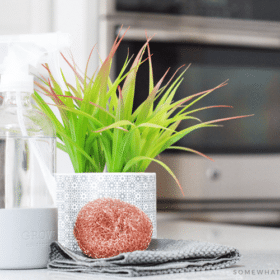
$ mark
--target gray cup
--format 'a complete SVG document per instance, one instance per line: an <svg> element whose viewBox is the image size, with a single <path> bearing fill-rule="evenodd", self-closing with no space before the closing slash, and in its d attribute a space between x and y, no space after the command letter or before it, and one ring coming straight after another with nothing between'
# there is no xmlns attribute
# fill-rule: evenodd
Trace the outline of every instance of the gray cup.
<svg viewBox="0 0 280 280"><path fill-rule="evenodd" d="M14 209L0 209L0 269L22 269L45 268L47 265L49 255L50 243L57 240L57 208L34 208L18 209L12 208Z"/></svg>

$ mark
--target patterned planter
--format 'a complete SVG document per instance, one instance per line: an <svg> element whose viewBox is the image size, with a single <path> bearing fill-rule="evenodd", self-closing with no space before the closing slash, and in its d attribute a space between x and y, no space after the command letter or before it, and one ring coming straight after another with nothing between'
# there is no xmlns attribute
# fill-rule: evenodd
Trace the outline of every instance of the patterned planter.
<svg viewBox="0 0 280 280"><path fill-rule="evenodd" d="M73 230L77 215L80 210L85 204L98 198L108 197L117 198L123 201L133 204L143 210L149 217L153 224L153 238L157 236L156 229L156 173L111 173L83 173L61 174L55 174L57 185L58 228L58 241L63 245L72 250L81 251L73 234Z"/></svg>

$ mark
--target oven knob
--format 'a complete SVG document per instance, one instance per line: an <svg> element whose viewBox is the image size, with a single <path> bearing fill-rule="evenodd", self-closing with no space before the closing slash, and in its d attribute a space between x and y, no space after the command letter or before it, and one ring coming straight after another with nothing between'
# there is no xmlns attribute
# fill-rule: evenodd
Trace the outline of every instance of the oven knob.
<svg viewBox="0 0 280 280"><path fill-rule="evenodd" d="M214 181L219 179L221 175L221 174L220 170L216 169L207 169L206 171L206 175L210 180Z"/></svg>

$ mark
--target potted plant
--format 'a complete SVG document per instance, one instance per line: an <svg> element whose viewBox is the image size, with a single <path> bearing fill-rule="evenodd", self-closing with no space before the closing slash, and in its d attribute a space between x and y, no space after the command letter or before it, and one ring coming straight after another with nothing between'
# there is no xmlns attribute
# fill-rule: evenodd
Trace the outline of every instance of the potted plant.
<svg viewBox="0 0 280 280"><path fill-rule="evenodd" d="M41 83L37 83L38 88L46 95L50 97L60 113L62 122L57 119L49 104L44 101L37 91L34 92L34 98L38 106L51 120L55 126L58 140L57 147L69 154L76 174L57 174L58 195L57 199L59 215L59 241L71 249L77 250L78 248L72 233L76 216L81 207L89 201L102 196L111 196L134 204L139 207L150 216L154 226L154 236L156 236L156 191L155 174L143 173L153 160L161 165L175 179L183 194L182 189L174 173L162 162L155 158L166 149L179 149L196 153L210 159L209 157L190 148L174 146L177 141L194 130L205 127L216 127L216 123L227 120L245 117L239 116L202 122L190 114L210 108L188 109L195 103L216 89L226 85L226 81L212 89L186 97L176 102L172 102L175 93L182 80L187 67L173 80L179 69L165 85L161 86L168 70L160 80L155 84L153 78L152 62L149 45L149 37L133 61L131 67L127 70L132 59L128 57L116 79L111 82L110 75L112 59L125 34L121 38L117 37L108 56L97 71L88 78L87 72L88 62L84 74L80 74L76 67L75 62L71 63L62 55L75 74L76 84L72 85L63 77L67 90L63 91L53 77L48 65L44 65L49 73L50 79L41 79ZM142 63L149 63L149 94L146 100L134 111L133 104L137 72ZM198 123L180 131L175 131L180 122L188 119L196 119ZM148 53L147 62L143 61L143 56L146 49ZM221 105L213 107L231 107Z"/></svg>

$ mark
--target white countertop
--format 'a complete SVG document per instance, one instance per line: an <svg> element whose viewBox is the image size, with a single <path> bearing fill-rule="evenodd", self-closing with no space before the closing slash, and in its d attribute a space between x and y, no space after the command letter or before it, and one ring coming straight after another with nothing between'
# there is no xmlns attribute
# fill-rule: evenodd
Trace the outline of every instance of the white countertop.
<svg viewBox="0 0 280 280"><path fill-rule="evenodd" d="M183 239L201 240L235 247L241 251L241 253L250 252L262 251L278 253L280 254L280 228L274 228L250 226L232 225L219 223L197 222L189 221L184 218L184 213L179 214L167 213L168 214L158 213L157 218L158 226L157 224L158 234L158 238Z"/></svg>
<svg viewBox="0 0 280 280"><path fill-rule="evenodd" d="M158 216L158 238L191 239L202 240L236 247L242 253L242 260L230 268L213 271L197 272L178 274L153 276L149 277L141 277L141 279L202 279L218 279L222 280L241 279L250 279L259 280L266 279L271 280L276 279L280 279L280 229L218 224L187 221L183 219L183 215L175 214L164 214L160 213ZM65 273L50 271L46 269L38 269L34 270L0 270L0 280L58 280L79 279L83 280L116 279L128 279L128 277L98 276L79 273Z"/></svg>

